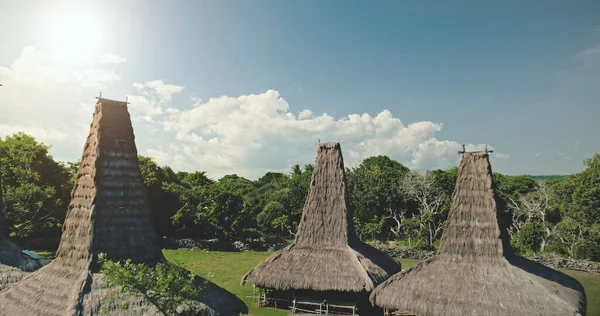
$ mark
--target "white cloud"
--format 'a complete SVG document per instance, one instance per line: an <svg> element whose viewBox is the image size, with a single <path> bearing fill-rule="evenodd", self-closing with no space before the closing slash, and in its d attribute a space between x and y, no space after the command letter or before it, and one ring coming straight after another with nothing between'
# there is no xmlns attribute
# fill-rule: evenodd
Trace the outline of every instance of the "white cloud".
<svg viewBox="0 0 600 316"><path fill-rule="evenodd" d="M510 156L508 154L500 153L496 153L495 152L494 157L500 159L505 160L509 159Z"/></svg>
<svg viewBox="0 0 600 316"><path fill-rule="evenodd" d="M600 57L600 44L590 47L580 52L576 55L576 58L581 61L585 61L591 59L595 59L599 57Z"/></svg>
<svg viewBox="0 0 600 316"><path fill-rule="evenodd" d="M229 173L234 173L253 178L260 176L269 170L286 170L293 163L303 164L314 161L315 150L317 141L341 141L347 166L357 165L366 157L381 154L389 155L412 168L423 169L444 168L456 165L459 156L456 152L462 147L454 141L436 139L434 135L441 130L442 124L426 121L405 124L387 109L374 116L367 114L350 114L341 118L335 118L325 113L318 115L309 110L301 111L297 116L290 112L288 104L277 91L269 90L264 93L232 97L224 96L210 99L204 103L198 103L190 110L171 110L164 122L166 131L175 133L176 141L167 148L155 148L146 152L161 163L185 170L208 170L211 176L216 177Z"/></svg>
<svg viewBox="0 0 600 316"><path fill-rule="evenodd" d="M23 132L34 137L38 141L43 142L47 144L51 144L58 141L64 141L70 136L65 130L59 129L48 128L38 125L34 125L34 124L26 126L22 125L8 125L0 124L0 135L10 135L16 132Z"/></svg>
<svg viewBox="0 0 600 316"><path fill-rule="evenodd" d="M583 71L593 71L597 70L596 68L600 66L600 44L596 44L598 45L593 46L581 51L573 56L573 60L574 64L574 70Z"/></svg>
<svg viewBox="0 0 600 316"><path fill-rule="evenodd" d="M171 103L173 95L183 91L184 87L165 83L161 80L154 80L143 83L133 83L136 93L128 95L131 110L133 115L140 115L139 119L148 123L153 123L155 117L165 113L164 106Z"/></svg>
<svg viewBox="0 0 600 316"><path fill-rule="evenodd" d="M89 130L89 125L93 111L93 97L119 80L119 76L107 64L89 63L76 66L58 62L42 52L32 47L25 47L18 58L11 64L7 66L0 66L0 76L3 85L0 90L0 136L4 136L20 131L33 135L37 139L60 149L55 156L59 159L72 159L81 155L81 147ZM81 137L71 137L80 133Z"/></svg>
<svg viewBox="0 0 600 316"><path fill-rule="evenodd" d="M427 121L404 123L388 109L375 114L365 113L334 117L326 113L315 113L309 109L291 113L288 102L275 90L237 97L222 96L202 101L193 96L191 107L172 107L173 97L184 90L183 86L168 84L160 79L139 83L133 83L128 97L140 152L153 157L160 163L184 170L207 170L213 178L233 172L254 179L267 171L286 170L294 163L303 164L314 161L317 141L342 141L346 166L355 166L367 157L381 154L389 156L412 168L420 169L445 168L458 165L460 144L451 140L440 140L436 136L443 127L441 123ZM80 158L82 145L88 132L96 94L100 91L112 90L120 78L114 69L123 59L115 55L104 55L87 64L71 65L56 62L38 50L28 47L23 50L21 56L10 65L0 68L0 75L3 85L0 89L0 136L23 131L52 146L54 156L61 160L72 160ZM507 159L508 155L496 153L496 158Z"/></svg>
<svg viewBox="0 0 600 316"><path fill-rule="evenodd" d="M298 114L298 119L303 120L301 119L306 119L312 116L312 111L307 109L306 109L302 111Z"/></svg>

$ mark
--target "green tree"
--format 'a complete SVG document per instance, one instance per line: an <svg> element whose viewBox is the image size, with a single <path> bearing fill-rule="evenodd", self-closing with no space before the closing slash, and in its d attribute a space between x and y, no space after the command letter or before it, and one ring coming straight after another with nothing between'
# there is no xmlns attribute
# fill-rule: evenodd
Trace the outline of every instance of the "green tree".
<svg viewBox="0 0 600 316"><path fill-rule="evenodd" d="M400 184L401 180L410 170L398 162L393 160L386 156L368 157L357 167L347 171L347 181L350 200L350 204L353 210L356 228L359 235L383 237L388 234L390 226L395 224L391 220L385 221L381 220L387 216L390 210L398 210L406 208L405 202L400 190ZM375 230L372 225L380 225Z"/></svg>
<svg viewBox="0 0 600 316"><path fill-rule="evenodd" d="M437 184L437 187L447 196L452 196L456 183L458 171L458 167L453 167L446 170L442 170L438 169L429 171L434 178Z"/></svg>
<svg viewBox="0 0 600 316"><path fill-rule="evenodd" d="M306 164L298 173L293 169L290 179L289 183L290 193L290 207L293 214L297 215L301 215L303 207L306 201L312 175L313 168L314 168L312 164Z"/></svg>
<svg viewBox="0 0 600 316"><path fill-rule="evenodd" d="M177 265L166 263L159 263L153 268L140 263L136 264L129 259L122 263L109 260L103 252L99 257L100 271L104 276L109 286L116 287L126 293L141 295L155 306L163 315L205 315L205 309L197 301L206 294L206 282L196 278L194 274Z"/></svg>
<svg viewBox="0 0 600 316"><path fill-rule="evenodd" d="M586 169L579 173L548 182L550 194L550 207L559 214L562 219L556 228L557 235L568 252L570 256L575 256L574 251L576 247L584 247L578 245L586 240L596 244L600 243L600 238L597 227L600 227L600 154L596 154L584 162Z"/></svg>
<svg viewBox="0 0 600 316"><path fill-rule="evenodd" d="M576 175L571 179L573 187L572 195L570 200L573 203L564 208L569 216L575 219L583 225L589 227L596 223L600 223L600 154L596 154L592 158L588 159L584 162L586 169L582 172Z"/></svg>
<svg viewBox="0 0 600 316"><path fill-rule="evenodd" d="M302 171L301 167L297 164L296 164L292 166L290 174L292 176L299 175L303 172Z"/></svg>
<svg viewBox="0 0 600 316"><path fill-rule="evenodd" d="M548 191L545 182L539 181L533 191L520 196L518 200L510 199L508 205L508 210L512 215L512 223L509 229L509 233L512 237L521 238L517 236L520 232L526 226L533 222L539 223L540 227L542 227L543 233L540 241L539 250L544 251L546 246L554 236L554 232L556 225L560 219L560 216L550 208L550 200ZM537 247L530 247L528 245L526 250L537 251Z"/></svg>
<svg viewBox="0 0 600 316"><path fill-rule="evenodd" d="M508 207L508 204L511 199L518 200L520 196L524 195L535 190L537 186L537 182L529 177L525 176L507 176L494 172L493 175L498 206L502 211L506 211Z"/></svg>
<svg viewBox="0 0 600 316"><path fill-rule="evenodd" d="M402 179L400 191L404 195L405 200L415 203L417 207L417 213L412 216L420 221L421 231L425 233L429 248L433 247L433 243L441 233L445 221L447 217L448 209L444 207L449 198L439 185L434 173L429 172L423 173L415 172L411 172Z"/></svg>
<svg viewBox="0 0 600 316"><path fill-rule="evenodd" d="M542 241L545 236L545 229L544 225L540 222L536 221L532 221L523 225L521 229L517 233L512 236L511 241L512 246L519 252L523 253L532 252L537 252L541 250Z"/></svg>
<svg viewBox="0 0 600 316"><path fill-rule="evenodd" d="M182 183L186 184L191 187L199 186L200 187L212 184L214 181L206 176L206 171L197 171L195 172L177 172L176 176Z"/></svg>
<svg viewBox="0 0 600 316"><path fill-rule="evenodd" d="M16 133L0 140L0 174L4 193L5 211L6 216L4 225L7 233L16 237L23 238L36 236L43 237L59 237L69 202L72 188L71 174L63 164L56 162L48 152L50 148L42 143L38 143L32 136L22 133Z"/></svg>
<svg viewBox="0 0 600 316"><path fill-rule="evenodd" d="M170 235L174 233L174 228L171 219L182 206L181 196L188 185L180 180L170 167L161 167L151 158L140 155L138 158L141 172L146 187L148 192L149 203L158 236L166 235Z"/></svg>
<svg viewBox="0 0 600 316"><path fill-rule="evenodd" d="M560 223L556 226L555 231L556 236L561 240L561 242L565 247L569 255L572 257L574 256L574 249L577 244L581 243L585 240L584 238L585 228L577 221L569 217L564 217Z"/></svg>
<svg viewBox="0 0 600 316"><path fill-rule="evenodd" d="M262 212L258 214L257 219L258 227L265 233L275 237L280 240L281 240L290 235L290 232L292 228L292 223L288 212L282 204L276 201L270 201L264 208Z"/></svg>

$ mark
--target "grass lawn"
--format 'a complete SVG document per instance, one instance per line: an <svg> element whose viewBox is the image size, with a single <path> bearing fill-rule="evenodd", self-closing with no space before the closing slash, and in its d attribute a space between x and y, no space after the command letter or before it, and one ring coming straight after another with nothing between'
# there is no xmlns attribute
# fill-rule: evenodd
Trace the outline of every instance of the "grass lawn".
<svg viewBox="0 0 600 316"><path fill-rule="evenodd" d="M570 276L578 280L584 287L586 293L587 301L587 315L589 316L600 315L600 276L591 274L584 272L571 270L567 270L561 269L561 271Z"/></svg>
<svg viewBox="0 0 600 316"><path fill-rule="evenodd" d="M220 252L177 250L164 250L163 252L168 260L180 262L189 270L203 277L208 277L211 281L228 290L239 297L246 303L249 308L250 315L281 316L289 314L285 311L261 308L257 308L247 296L252 294L252 285L241 286L240 281L243 275L267 257L271 253L263 252ZM600 315L600 276L593 275L578 271L564 270L562 271L575 278L582 283L585 288L587 299L587 316ZM409 268L419 262L419 260L407 259L400 259L403 269Z"/></svg>

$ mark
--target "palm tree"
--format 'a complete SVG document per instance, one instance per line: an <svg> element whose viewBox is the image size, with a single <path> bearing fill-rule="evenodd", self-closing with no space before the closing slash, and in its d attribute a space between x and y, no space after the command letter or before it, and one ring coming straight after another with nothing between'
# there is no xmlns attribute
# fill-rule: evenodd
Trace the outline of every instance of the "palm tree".
<svg viewBox="0 0 600 316"><path fill-rule="evenodd" d="M302 170L298 164L296 164L292 166L290 174L293 176L296 176L301 174L302 172Z"/></svg>

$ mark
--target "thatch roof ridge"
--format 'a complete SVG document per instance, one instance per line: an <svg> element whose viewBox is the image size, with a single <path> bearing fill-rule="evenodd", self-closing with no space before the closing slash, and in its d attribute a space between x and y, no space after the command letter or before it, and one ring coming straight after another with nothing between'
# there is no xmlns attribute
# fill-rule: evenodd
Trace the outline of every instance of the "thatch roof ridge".
<svg viewBox="0 0 600 316"><path fill-rule="evenodd" d="M392 277L377 287L371 295L370 300L376 306L413 312L419 315L463 315L467 314L484 315L584 315L586 300L584 289L576 280L562 273L515 255L510 247L503 223L496 205L491 167L487 152L464 153L459 167L456 185L440 248L436 256Z"/></svg>
<svg viewBox="0 0 600 316"><path fill-rule="evenodd" d="M357 292L370 291L378 284L400 269L399 263L381 252L359 240L352 225L352 211L348 202L345 173L340 143L321 143L318 147L318 152L303 213L294 242L287 247L269 257L246 274L242 279L242 284L250 282L262 287L284 290L295 289L304 289L320 291L338 291Z"/></svg>
<svg viewBox="0 0 600 316"><path fill-rule="evenodd" d="M149 207L146 189L142 179L131 121L126 103L101 98L97 101L89 135L85 144L75 186L63 228L63 232L55 260L0 294L0 315L55 315L94 314L94 306L103 302L106 297L98 286L94 286L94 275L99 270L97 259L98 253L106 253L108 258L114 260L128 259L151 266L166 261L160 249ZM223 290L218 292L226 303L213 309L244 311L248 308L234 295Z"/></svg>

